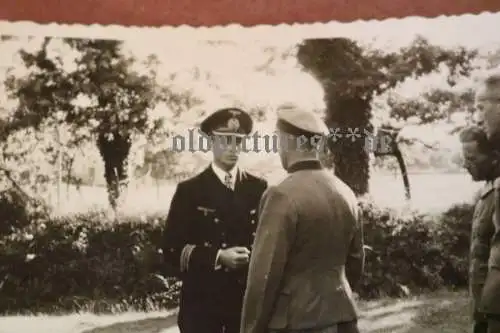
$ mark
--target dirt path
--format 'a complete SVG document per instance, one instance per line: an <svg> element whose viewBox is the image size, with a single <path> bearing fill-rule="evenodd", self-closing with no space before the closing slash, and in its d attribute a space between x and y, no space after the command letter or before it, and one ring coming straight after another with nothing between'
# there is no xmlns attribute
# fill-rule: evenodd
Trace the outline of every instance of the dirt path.
<svg viewBox="0 0 500 333"><path fill-rule="evenodd" d="M462 292L441 292L411 299L397 300L391 299L361 303L362 316L360 320L360 328L362 333L465 333L469 331L469 323L467 295ZM112 316L78 315L59 317L5 317L0 320L0 333L140 333L178 333L176 322L176 316L163 313L152 313L144 314L136 313Z"/></svg>

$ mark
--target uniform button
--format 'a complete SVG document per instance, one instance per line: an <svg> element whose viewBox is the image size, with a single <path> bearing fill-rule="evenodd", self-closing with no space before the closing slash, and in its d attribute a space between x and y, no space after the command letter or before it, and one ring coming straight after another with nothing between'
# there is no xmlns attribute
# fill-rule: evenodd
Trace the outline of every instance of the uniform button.
<svg viewBox="0 0 500 333"><path fill-rule="evenodd" d="M214 223L218 223L219 221L219 219L218 218L214 218Z"/></svg>
<svg viewBox="0 0 500 333"><path fill-rule="evenodd" d="M254 231L252 234L252 237L255 237L256 233Z"/></svg>
<svg viewBox="0 0 500 333"><path fill-rule="evenodd" d="M221 247L222 245L222 248L226 248L227 246L227 244L226 243L222 243Z"/></svg>
<svg viewBox="0 0 500 333"><path fill-rule="evenodd" d="M209 247L210 245L210 243L209 242L205 242L204 245L205 247Z"/></svg>
<svg viewBox="0 0 500 333"><path fill-rule="evenodd" d="M251 224L255 224L255 220L251 220Z"/></svg>
<svg viewBox="0 0 500 333"><path fill-rule="evenodd" d="M170 252L174 252L175 251L174 248L170 248Z"/></svg>

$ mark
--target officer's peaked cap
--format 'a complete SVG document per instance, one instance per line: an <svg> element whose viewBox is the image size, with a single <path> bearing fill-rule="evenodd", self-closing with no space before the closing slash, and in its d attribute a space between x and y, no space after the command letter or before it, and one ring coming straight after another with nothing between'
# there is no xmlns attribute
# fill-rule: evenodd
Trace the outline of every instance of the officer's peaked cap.
<svg viewBox="0 0 500 333"><path fill-rule="evenodd" d="M217 110L202 121L200 125L200 130L207 135L229 135L244 136L249 134L253 128L253 121L248 113L239 108L225 108Z"/></svg>

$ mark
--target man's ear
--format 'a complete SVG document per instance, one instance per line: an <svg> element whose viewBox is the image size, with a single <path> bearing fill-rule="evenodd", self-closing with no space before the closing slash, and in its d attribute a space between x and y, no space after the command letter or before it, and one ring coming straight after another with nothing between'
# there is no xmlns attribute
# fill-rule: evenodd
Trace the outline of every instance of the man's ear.
<svg viewBox="0 0 500 333"><path fill-rule="evenodd" d="M496 178L496 177L500 177L500 153L498 152L494 152L492 160L492 164L494 172L493 176Z"/></svg>

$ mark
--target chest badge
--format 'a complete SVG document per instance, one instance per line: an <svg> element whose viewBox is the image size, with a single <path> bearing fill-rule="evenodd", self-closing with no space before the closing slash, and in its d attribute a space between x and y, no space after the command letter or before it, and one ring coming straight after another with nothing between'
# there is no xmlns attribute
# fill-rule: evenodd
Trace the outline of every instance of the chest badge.
<svg viewBox="0 0 500 333"><path fill-rule="evenodd" d="M211 213L215 212L215 209L208 208L206 207L198 206L197 208L198 210L203 212L204 216L206 216L209 214L207 213Z"/></svg>

